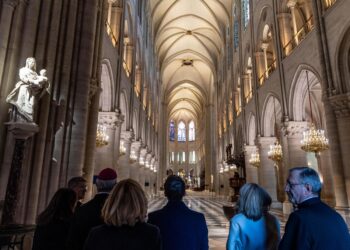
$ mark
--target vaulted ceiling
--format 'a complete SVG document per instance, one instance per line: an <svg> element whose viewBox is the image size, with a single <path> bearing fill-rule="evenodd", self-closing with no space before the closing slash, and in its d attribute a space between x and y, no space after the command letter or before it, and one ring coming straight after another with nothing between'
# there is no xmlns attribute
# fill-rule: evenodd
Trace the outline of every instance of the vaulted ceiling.
<svg viewBox="0 0 350 250"><path fill-rule="evenodd" d="M191 119L199 120L206 104L210 103L213 95L215 81L218 61L224 47L224 42L226 26L229 22L229 12L231 8L231 0L150 0L152 12L153 30L155 42L155 46L161 73L161 79L164 102L168 104L168 117L175 120L184 119L186 120Z"/></svg>

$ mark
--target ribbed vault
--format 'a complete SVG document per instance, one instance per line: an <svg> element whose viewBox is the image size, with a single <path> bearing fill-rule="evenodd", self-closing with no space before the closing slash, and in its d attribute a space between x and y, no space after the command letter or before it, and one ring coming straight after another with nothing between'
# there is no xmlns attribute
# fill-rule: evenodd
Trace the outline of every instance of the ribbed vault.
<svg viewBox="0 0 350 250"><path fill-rule="evenodd" d="M168 118L177 120L184 119L186 120L191 119L198 121L202 119L203 110L205 105L212 102L211 98L214 90L212 86L216 78L216 65L218 64L219 56L224 46L225 29L229 19L229 13L231 1L205 0L151 0L153 26L154 42L161 74L162 90L162 95L167 106L167 114Z"/></svg>

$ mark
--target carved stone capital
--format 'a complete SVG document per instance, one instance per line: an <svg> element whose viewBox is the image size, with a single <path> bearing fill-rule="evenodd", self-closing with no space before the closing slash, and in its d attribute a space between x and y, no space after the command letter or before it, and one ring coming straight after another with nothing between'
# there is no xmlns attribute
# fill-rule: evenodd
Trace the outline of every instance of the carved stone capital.
<svg viewBox="0 0 350 250"><path fill-rule="evenodd" d="M287 6L290 8L294 8L296 6L297 0L290 0L287 2Z"/></svg>
<svg viewBox="0 0 350 250"><path fill-rule="evenodd" d="M92 99L95 95L97 93L103 90L98 86L98 80L94 78L92 78L90 83L89 86L89 102L88 100L89 105L91 104L92 100Z"/></svg>
<svg viewBox="0 0 350 250"><path fill-rule="evenodd" d="M132 150L134 150L136 152L140 151L142 144L142 142L140 141L136 141L132 142L131 146Z"/></svg>
<svg viewBox="0 0 350 250"><path fill-rule="evenodd" d="M334 111L337 118L345 117L349 117L350 115L350 93L346 94L345 94L333 96L329 98L330 103Z"/></svg>
<svg viewBox="0 0 350 250"><path fill-rule="evenodd" d="M118 118L115 112L99 112L98 119L98 123L101 124L105 125L108 128L116 128L118 120Z"/></svg>
<svg viewBox="0 0 350 250"><path fill-rule="evenodd" d="M5 6L8 6L14 8L19 4L19 0L4 0L3 2Z"/></svg>
<svg viewBox="0 0 350 250"><path fill-rule="evenodd" d="M275 144L273 143L276 141L276 137L259 137L258 139L258 143L260 144L262 148L266 148L269 145Z"/></svg>
<svg viewBox="0 0 350 250"><path fill-rule="evenodd" d="M131 143L134 138L134 132L132 131L122 131L121 133L121 137L125 142L129 142Z"/></svg>
<svg viewBox="0 0 350 250"><path fill-rule="evenodd" d="M284 136L291 137L301 137L303 136L303 132L308 129L308 122L303 121L299 122L293 121L287 121L282 128L282 133L283 131Z"/></svg>

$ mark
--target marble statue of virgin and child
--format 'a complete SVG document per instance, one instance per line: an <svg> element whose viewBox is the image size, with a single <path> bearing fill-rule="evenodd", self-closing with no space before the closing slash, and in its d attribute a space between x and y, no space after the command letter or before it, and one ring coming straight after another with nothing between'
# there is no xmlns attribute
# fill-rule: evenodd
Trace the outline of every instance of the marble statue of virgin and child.
<svg viewBox="0 0 350 250"><path fill-rule="evenodd" d="M38 75L36 69L36 63L35 58L30 57L26 59L26 65L19 70L19 76L20 80L15 87L6 98L6 101L14 106L12 112L12 118L17 121L31 122L32 124L34 121L34 113L38 101L45 93L49 93L50 89L50 85L46 74L46 70L42 69Z"/></svg>

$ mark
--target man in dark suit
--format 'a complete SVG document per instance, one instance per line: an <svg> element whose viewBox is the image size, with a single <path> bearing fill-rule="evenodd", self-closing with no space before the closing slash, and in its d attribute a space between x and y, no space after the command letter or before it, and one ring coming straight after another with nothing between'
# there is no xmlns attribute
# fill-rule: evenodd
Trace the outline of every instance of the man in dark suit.
<svg viewBox="0 0 350 250"><path fill-rule="evenodd" d="M342 217L333 209L321 201L319 197L322 185L319 177L316 171L307 167L297 167L290 170L285 189L290 201L298 209L290 214L289 218L286 225L285 233L279 246L279 250L306 250L310 249L317 250L328 250L332 249L343 250L350 250L350 237L347 226Z"/></svg>
<svg viewBox="0 0 350 250"><path fill-rule="evenodd" d="M101 211L104 204L110 192L116 184L117 173L111 168L107 168L102 170L99 174L96 179L97 193L94 198L77 209L72 220L67 242L68 249L73 250L79 250L83 249L85 241L91 229L104 223L101 215Z"/></svg>
<svg viewBox="0 0 350 250"><path fill-rule="evenodd" d="M185 182L179 177L171 174L167 179L164 185L165 196L169 199L167 205L160 210L150 213L148 222L159 227L162 239L163 250L208 250L208 231L205 219L203 214L194 211L188 208L184 203L182 199L185 194Z"/></svg>

